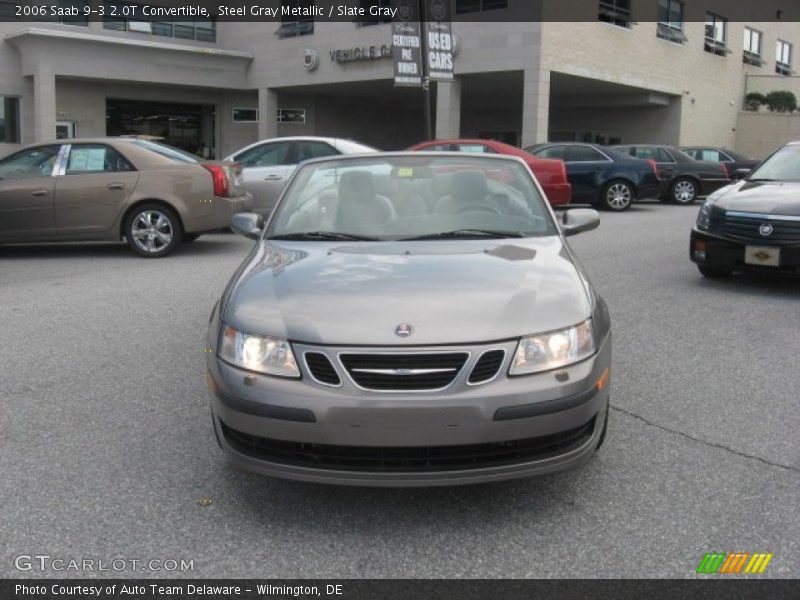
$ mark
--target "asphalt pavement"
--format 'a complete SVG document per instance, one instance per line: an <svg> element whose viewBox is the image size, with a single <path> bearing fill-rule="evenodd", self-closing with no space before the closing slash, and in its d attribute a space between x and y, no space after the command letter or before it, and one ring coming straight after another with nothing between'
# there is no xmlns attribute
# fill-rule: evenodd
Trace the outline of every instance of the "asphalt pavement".
<svg viewBox="0 0 800 600"><path fill-rule="evenodd" d="M688 234L698 208L643 203L624 214L603 214L600 229L572 238L572 244L611 309L614 331L611 421L605 447L579 470L528 480L447 489L357 489L281 481L233 471L224 461L211 432L205 376L204 335L211 308L251 243L232 234L207 235L162 261L137 258L123 246L103 244L0 248L0 577L85 576L93 572L16 569L15 556L38 555L67 560L192 560L191 572L94 571L94 575L202 577L692 577L706 551L773 552L765 577L797 577L800 558L800 401L800 282L756 277L704 280L688 259Z"/></svg>

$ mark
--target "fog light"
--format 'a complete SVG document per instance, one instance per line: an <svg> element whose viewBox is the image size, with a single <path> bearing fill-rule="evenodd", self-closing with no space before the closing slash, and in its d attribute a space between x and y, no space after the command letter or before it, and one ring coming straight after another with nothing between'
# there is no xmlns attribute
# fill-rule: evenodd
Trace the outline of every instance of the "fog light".
<svg viewBox="0 0 800 600"><path fill-rule="evenodd" d="M696 240L694 244L694 257L699 261L705 261L706 257L706 241Z"/></svg>

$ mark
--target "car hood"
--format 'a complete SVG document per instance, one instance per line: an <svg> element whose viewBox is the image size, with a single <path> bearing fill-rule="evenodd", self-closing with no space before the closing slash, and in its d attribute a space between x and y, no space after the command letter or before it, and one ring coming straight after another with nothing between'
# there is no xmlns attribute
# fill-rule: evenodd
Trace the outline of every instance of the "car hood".
<svg viewBox="0 0 800 600"><path fill-rule="evenodd" d="M300 342L327 345L396 345L455 344L512 339L528 333L544 332L577 324L590 317L592 306L585 277L574 263L559 237L516 240L461 240L428 242L365 242L353 243L261 242L232 286L222 317L225 323L241 331L281 337ZM408 339L396 336L395 328L403 322L412 325L414 332Z"/></svg>
<svg viewBox="0 0 800 600"><path fill-rule="evenodd" d="M726 187L711 195L707 200L712 204L726 211L732 211L753 212L763 214L774 214L796 216L800 216L800 183L790 182L755 182L741 181Z"/></svg>

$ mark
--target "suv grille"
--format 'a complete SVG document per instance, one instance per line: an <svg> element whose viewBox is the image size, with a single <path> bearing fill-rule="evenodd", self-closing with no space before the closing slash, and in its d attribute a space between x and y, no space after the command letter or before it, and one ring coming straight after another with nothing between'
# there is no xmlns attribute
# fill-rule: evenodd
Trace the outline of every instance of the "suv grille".
<svg viewBox="0 0 800 600"><path fill-rule="evenodd" d="M341 354L340 358L343 365L355 383L365 389L381 391L420 391L441 389L451 384L463 367L469 355L465 352L448 353L388 354Z"/></svg>
<svg viewBox="0 0 800 600"><path fill-rule="evenodd" d="M711 219L712 226L717 225L717 231L722 235L731 239L746 242L751 242L762 245L787 245L800 244L800 220L785 220L772 218L768 215L741 215L729 212L718 215ZM771 234L767 236L760 234L760 227L765 224L769 224L773 229Z"/></svg>
<svg viewBox="0 0 800 600"><path fill-rule="evenodd" d="M316 352L306 352L304 355L307 367L312 375L318 382L334 386L339 386L341 382L340 378L327 356L324 354Z"/></svg>
<svg viewBox="0 0 800 600"><path fill-rule="evenodd" d="M505 351L501 349L487 351L481 355L472 370L468 379L468 383L473 384L477 384L487 382L495 377L505 358Z"/></svg>
<svg viewBox="0 0 800 600"><path fill-rule="evenodd" d="M423 472L430 471L465 470L527 462L544 459L563 454L584 444L594 432L595 417L587 423L575 429L540 437L500 442L468 445L420 447L378 447L326 445L270 439L239 432L221 422L221 428L227 443L240 453L273 463L341 471Z"/></svg>

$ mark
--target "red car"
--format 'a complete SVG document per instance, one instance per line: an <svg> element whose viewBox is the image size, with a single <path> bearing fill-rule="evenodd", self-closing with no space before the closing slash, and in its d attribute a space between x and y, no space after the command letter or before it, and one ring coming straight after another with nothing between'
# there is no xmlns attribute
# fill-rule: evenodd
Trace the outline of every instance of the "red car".
<svg viewBox="0 0 800 600"><path fill-rule="evenodd" d="M421 142L407 149L413 151L446 151L500 154L520 157L527 163L539 182L552 206L562 206L570 203L572 192L571 185L567 179L566 169L563 161L554 159L540 159L521 149L505 143L493 140L477 139L452 139Z"/></svg>

